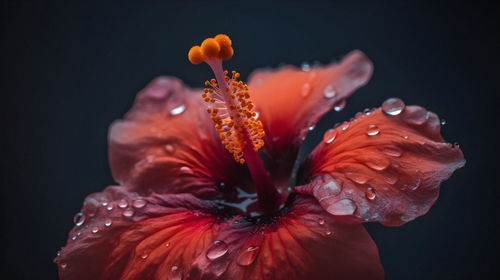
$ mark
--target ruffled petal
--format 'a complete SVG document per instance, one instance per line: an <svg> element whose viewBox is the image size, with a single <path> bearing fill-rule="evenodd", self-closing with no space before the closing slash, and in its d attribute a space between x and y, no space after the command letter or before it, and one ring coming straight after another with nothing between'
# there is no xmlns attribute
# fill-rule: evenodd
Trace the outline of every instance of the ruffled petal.
<svg viewBox="0 0 500 280"><path fill-rule="evenodd" d="M133 187L135 191L145 194L150 192L167 193L192 193L198 196L206 197L218 192L217 185L221 182L231 185L233 179L239 178L240 185L247 174L244 169L238 166L220 143L207 114L199 91L186 88L179 79L168 77L160 77L155 79L138 94L133 107L122 120L115 121L110 128L109 141L109 155L112 174L118 183Z"/></svg>
<svg viewBox="0 0 500 280"><path fill-rule="evenodd" d="M440 132L440 121L436 115L418 106L407 106L401 113L399 109L385 112L381 109L357 115L355 119L326 132L322 142L305 161L302 170L305 181L312 180L306 185L294 188L297 192L314 196L325 210L335 215L351 215L366 221L378 221L386 225L400 225L426 213L438 197L440 184L466 163L459 148L443 141Z"/></svg>
<svg viewBox="0 0 500 280"><path fill-rule="evenodd" d="M383 271L376 246L361 224L350 224L328 214L311 198L299 198L281 216L265 221L249 220L240 216L229 218L221 217L214 206L187 194L156 194L146 197L141 197L123 187L109 187L101 193L91 195L87 198L76 226L70 233L67 244L54 261L58 264L60 279L307 279L383 279Z"/></svg>
<svg viewBox="0 0 500 280"><path fill-rule="evenodd" d="M251 97L255 104L266 133L266 140L265 151L273 158L295 159L299 146L309 130L308 129L316 124L320 117L337 105L341 105L356 89L367 83L373 71L373 66L370 60L360 51L352 51L343 58L341 62L321 67L313 67L305 71L292 66L286 66L274 71L259 70L253 73L249 81Z"/></svg>

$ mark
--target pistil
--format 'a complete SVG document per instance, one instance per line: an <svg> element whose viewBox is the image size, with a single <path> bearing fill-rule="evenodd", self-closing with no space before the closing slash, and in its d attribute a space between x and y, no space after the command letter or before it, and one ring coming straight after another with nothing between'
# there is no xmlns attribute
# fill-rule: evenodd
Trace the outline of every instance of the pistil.
<svg viewBox="0 0 500 280"><path fill-rule="evenodd" d="M238 80L240 74L232 70L232 76L228 77L228 71L223 71L222 60L226 60L232 57L233 51L229 37L221 34L215 37L204 40L201 46L194 46L189 53L189 60L194 64L205 62L210 66L216 77L204 85L212 87L205 89L202 96L206 102L213 105L206 110L212 117L212 121L215 125L215 129L220 132L220 137L227 150L231 153L236 161L241 164L247 164L255 186L260 206L264 214L277 210L283 201L283 197L278 192L266 171L257 152L264 144L264 131L261 122L256 119L256 113L252 110L254 106L250 98L248 85Z"/></svg>

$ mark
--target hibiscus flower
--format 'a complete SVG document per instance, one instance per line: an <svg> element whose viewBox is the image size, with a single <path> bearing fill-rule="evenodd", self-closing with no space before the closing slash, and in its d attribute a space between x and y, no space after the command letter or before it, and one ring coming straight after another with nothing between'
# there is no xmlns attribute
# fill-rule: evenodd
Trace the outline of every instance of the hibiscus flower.
<svg viewBox="0 0 500 280"><path fill-rule="evenodd" d="M290 66L253 73L248 86L238 79L240 73L223 71L222 62L233 56L231 41L226 35L217 35L192 48L188 56L193 65L205 62L214 70L215 78L206 82L207 90L191 89L174 77L157 77L139 93L133 106L123 119L112 124L109 135L109 156L112 173L119 186L111 186L86 198L81 212L76 215L67 243L55 259L61 279L384 279L384 273L376 245L364 228L362 222L378 222L390 226L401 225L426 213L438 197L440 184L465 163L459 148L444 141L440 134L440 121L437 115L418 106L407 106L398 98L389 98L380 108L359 113L351 120L335 126L324 134L324 139L300 165L295 163L301 143L322 115L333 108L342 109L345 99L370 78L374 66L361 51L353 51L337 64L300 69Z"/></svg>

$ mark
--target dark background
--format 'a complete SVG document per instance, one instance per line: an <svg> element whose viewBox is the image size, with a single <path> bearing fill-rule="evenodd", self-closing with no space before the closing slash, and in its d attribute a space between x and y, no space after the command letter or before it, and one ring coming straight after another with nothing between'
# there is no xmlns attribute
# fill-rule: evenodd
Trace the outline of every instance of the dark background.
<svg viewBox="0 0 500 280"><path fill-rule="evenodd" d="M431 1L426 3L399 1L286 2L254 1L247 3L232 1L216 2L118 1L114 4L90 1L11 1L1 3L1 137L2 142L1 191L1 258L3 279L57 279L57 269L52 260L57 250L64 245L74 213L78 212L85 196L113 183L107 161L107 130L112 121L122 116L130 107L137 92L156 75L173 75L181 78L189 85L199 87L210 75L207 67L196 67L189 64L186 57L189 47L208 36L227 32L231 37L237 53L228 65L239 70L245 78L254 68L276 66L283 62L299 65L305 61L326 63L340 58L352 49L361 49L374 61L375 69L371 82L349 99L345 111L329 113L306 140L306 150L310 150L320 139L323 131L338 121L346 120L364 108L379 106L387 97L398 96L408 104L419 104L447 119L442 135L450 142L459 141L468 163L443 184L440 198L428 214L402 227L391 228L369 223L367 227L378 246L388 279L486 279L497 273L499 225L497 205L499 201L498 156L498 103L495 99L499 93L499 12L486 3L464 4Z"/></svg>

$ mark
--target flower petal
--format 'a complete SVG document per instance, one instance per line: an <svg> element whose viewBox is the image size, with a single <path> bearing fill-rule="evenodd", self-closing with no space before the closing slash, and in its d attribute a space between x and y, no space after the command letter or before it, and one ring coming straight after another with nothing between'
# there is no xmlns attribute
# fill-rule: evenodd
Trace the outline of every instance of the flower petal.
<svg viewBox="0 0 500 280"><path fill-rule="evenodd" d="M328 215L313 198L298 198L288 211L281 216L266 222L251 221L241 216L225 219L217 215L213 206L188 194L155 194L148 197L141 197L124 187L109 187L101 193L91 195L86 199L79 222L70 233L67 244L55 261L58 265L60 279L257 279L333 279L377 279L383 279L383 271L376 246L361 224L348 224L333 216Z"/></svg>
<svg viewBox="0 0 500 280"><path fill-rule="evenodd" d="M328 215L312 198L300 198L294 202L289 212L280 217L273 220L270 225L264 223L260 226L244 220L233 220L215 236L215 242L206 252L198 257L191 271L191 279L256 279L340 279L384 279L384 274L377 248L373 241L362 225L357 223L346 224L336 217ZM214 256L217 258L209 258L209 253L213 252L214 248L220 247L222 241L226 252Z"/></svg>
<svg viewBox="0 0 500 280"><path fill-rule="evenodd" d="M110 128L109 141L109 154L111 169L115 180L121 184L132 186L137 191L144 194L153 191L161 193L180 193L184 192L204 196L211 195L217 192L217 185L221 182L231 185L232 178L245 177L247 172L237 165L221 144L211 124L199 91L186 88L179 79L168 77L160 77L155 79L139 93L132 109L128 112L123 120L115 121Z"/></svg>
<svg viewBox="0 0 500 280"><path fill-rule="evenodd" d="M440 134L440 121L436 115L418 106L407 106L402 112L394 111L387 113L379 109L363 114L359 112L355 119L325 133L324 140L306 160L303 169L305 178L313 179L309 184L294 188L299 193L313 195L325 210L335 215L353 215L365 221L378 221L386 225L400 225L426 213L438 197L440 183L449 178L454 171L464 165L465 161L459 148L444 142Z"/></svg>

